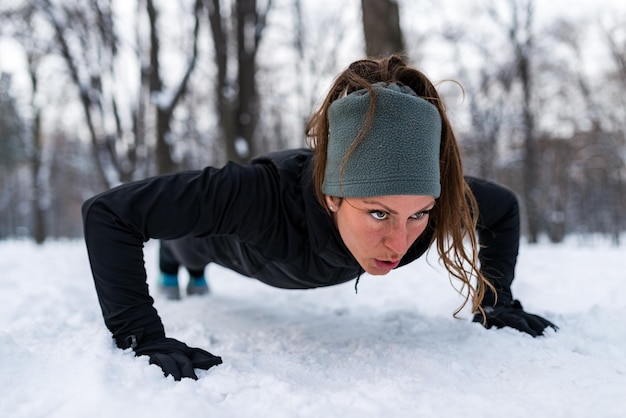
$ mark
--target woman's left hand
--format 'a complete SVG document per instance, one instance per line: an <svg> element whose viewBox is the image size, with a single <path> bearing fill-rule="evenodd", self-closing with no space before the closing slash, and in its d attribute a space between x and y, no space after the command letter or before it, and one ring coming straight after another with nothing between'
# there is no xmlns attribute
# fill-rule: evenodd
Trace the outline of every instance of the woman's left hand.
<svg viewBox="0 0 626 418"><path fill-rule="evenodd" d="M526 312L518 300L514 300L503 304L499 304L494 307L488 306L484 308L486 318L480 313L475 314L472 322L480 322L488 329L492 327L501 328L508 326L529 334L534 337L541 336L546 328L550 327L558 332L558 326L540 316Z"/></svg>

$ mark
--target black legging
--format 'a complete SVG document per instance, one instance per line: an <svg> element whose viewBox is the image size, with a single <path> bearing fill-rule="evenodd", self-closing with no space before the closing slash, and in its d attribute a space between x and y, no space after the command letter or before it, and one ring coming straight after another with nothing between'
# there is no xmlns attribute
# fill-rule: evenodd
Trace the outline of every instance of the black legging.
<svg viewBox="0 0 626 418"><path fill-rule="evenodd" d="M167 244L171 241L160 241L159 258L159 266L161 271L166 274L177 275L181 264L178 259L174 254L170 245ZM203 277L205 265L186 266L185 266L190 276L194 278Z"/></svg>

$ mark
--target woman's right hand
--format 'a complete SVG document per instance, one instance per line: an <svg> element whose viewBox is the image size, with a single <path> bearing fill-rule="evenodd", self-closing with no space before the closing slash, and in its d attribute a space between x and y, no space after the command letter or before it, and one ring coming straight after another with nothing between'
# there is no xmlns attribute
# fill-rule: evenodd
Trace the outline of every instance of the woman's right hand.
<svg viewBox="0 0 626 418"><path fill-rule="evenodd" d="M221 357L212 354L202 349L190 347L184 343L172 338L163 337L155 340L140 343L134 350L137 356L146 355L150 357L149 363L158 365L163 371L165 376L172 375L177 382L186 377L187 378L198 379L194 369L200 369L207 370L212 367L222 363Z"/></svg>

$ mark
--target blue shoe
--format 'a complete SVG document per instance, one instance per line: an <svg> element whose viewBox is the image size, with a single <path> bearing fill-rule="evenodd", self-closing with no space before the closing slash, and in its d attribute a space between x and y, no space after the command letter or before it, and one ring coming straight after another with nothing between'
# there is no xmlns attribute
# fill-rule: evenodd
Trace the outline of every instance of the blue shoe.
<svg viewBox="0 0 626 418"><path fill-rule="evenodd" d="M196 278L191 276L186 289L188 295L192 296L193 295L204 295L209 293L210 291L206 278L204 276Z"/></svg>
<svg viewBox="0 0 626 418"><path fill-rule="evenodd" d="M180 295L178 281L178 276L161 272L158 281L158 291L168 299L171 300L180 300Z"/></svg>

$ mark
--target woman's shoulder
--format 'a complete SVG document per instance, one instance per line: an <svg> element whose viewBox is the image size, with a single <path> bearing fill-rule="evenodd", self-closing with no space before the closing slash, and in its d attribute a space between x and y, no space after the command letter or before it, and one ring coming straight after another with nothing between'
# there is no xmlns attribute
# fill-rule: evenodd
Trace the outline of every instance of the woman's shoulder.
<svg viewBox="0 0 626 418"><path fill-rule="evenodd" d="M264 154L252 159L251 164L268 164L272 165L280 172L285 172L293 174L299 174L308 167L308 164L314 154L310 149L304 148L296 148L294 149L289 149L276 151Z"/></svg>
<svg viewBox="0 0 626 418"><path fill-rule="evenodd" d="M260 156L251 161L250 165L263 166L268 170L271 171L276 190L280 194L277 196L281 201L280 206L289 212L289 218L294 218L303 217L300 221L305 222L304 217L304 213L308 211L305 207L312 205L316 206L312 183L312 177L311 164L314 154L310 149L304 148L296 148L271 152Z"/></svg>

